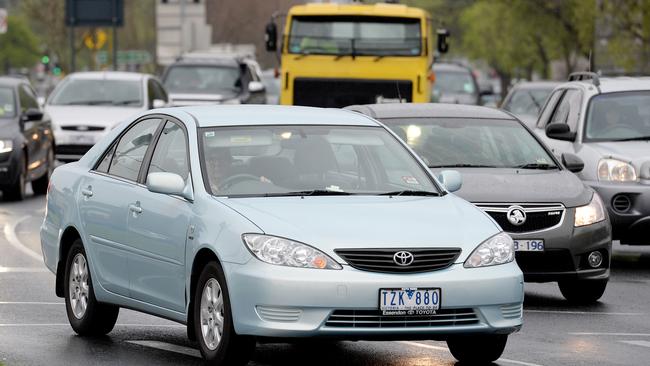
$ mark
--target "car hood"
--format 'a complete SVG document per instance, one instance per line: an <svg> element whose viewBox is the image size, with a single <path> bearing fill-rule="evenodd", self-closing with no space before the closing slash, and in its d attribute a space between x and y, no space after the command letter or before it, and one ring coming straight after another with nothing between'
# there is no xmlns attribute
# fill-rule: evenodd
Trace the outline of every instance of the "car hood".
<svg viewBox="0 0 650 366"><path fill-rule="evenodd" d="M0 118L0 138L7 139L12 139L17 136L20 132L19 124L16 117L12 118Z"/></svg>
<svg viewBox="0 0 650 366"><path fill-rule="evenodd" d="M463 181L461 189L454 193L463 198L474 203L561 203L567 207L575 207L587 204L593 195L592 191L584 185L580 179L572 173L566 170L558 171L505 169L483 168L465 168L457 170L461 173Z"/></svg>
<svg viewBox="0 0 650 366"><path fill-rule="evenodd" d="M217 199L256 224L264 233L288 238L314 246L329 255L335 255L334 250L340 248L406 248L457 247L463 250L457 262L463 262L479 244L500 231L497 225L485 214L469 203L450 194L442 197L409 197L357 196L295 197L244 198Z"/></svg>
<svg viewBox="0 0 650 366"><path fill-rule="evenodd" d="M630 161L638 168L646 162L650 162L650 141L620 141L616 142L610 141L612 142L603 142L587 143L589 147L590 147L600 154L601 154L603 158L616 158L626 161Z"/></svg>
<svg viewBox="0 0 650 366"><path fill-rule="evenodd" d="M51 120L53 125L58 126L74 126L78 125L93 126L100 126L109 129L141 112L142 108L134 107L95 106L61 106L49 105L45 107L45 113Z"/></svg>

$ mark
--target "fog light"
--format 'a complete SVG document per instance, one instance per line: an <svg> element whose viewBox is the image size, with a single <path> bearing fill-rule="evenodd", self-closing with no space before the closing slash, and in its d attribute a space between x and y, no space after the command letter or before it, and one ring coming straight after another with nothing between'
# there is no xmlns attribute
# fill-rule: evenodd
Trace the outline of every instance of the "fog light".
<svg viewBox="0 0 650 366"><path fill-rule="evenodd" d="M590 253L588 257L588 261L589 265L593 268L597 268L600 267L603 261L603 257L601 253L597 251L595 251Z"/></svg>

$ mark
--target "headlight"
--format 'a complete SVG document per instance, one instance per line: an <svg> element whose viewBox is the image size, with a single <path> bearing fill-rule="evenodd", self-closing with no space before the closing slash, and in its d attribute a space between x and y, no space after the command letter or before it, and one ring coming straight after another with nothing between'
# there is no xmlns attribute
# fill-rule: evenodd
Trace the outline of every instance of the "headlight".
<svg viewBox="0 0 650 366"><path fill-rule="evenodd" d="M473 268L505 264L513 261L515 257L515 252L513 240L508 234L502 232L488 239L478 246L464 263L464 268Z"/></svg>
<svg viewBox="0 0 650 366"><path fill-rule="evenodd" d="M264 262L272 264L292 267L326 269L342 269L341 265L320 251L308 245L287 239L267 235L255 234L244 234L242 237L244 242L253 255Z"/></svg>
<svg viewBox="0 0 650 366"><path fill-rule="evenodd" d="M598 165L598 176L599 180L604 181L627 182L636 181L637 177L635 169L631 164L617 159L601 159Z"/></svg>
<svg viewBox="0 0 650 366"><path fill-rule="evenodd" d="M605 220L605 214L603 202L597 193L594 193L591 202L587 205L581 207L577 207L575 214L575 221L574 226L577 227L584 226L596 223Z"/></svg>
<svg viewBox="0 0 650 366"><path fill-rule="evenodd" d="M13 149L13 144L12 140L0 140L0 153L4 153L11 152Z"/></svg>

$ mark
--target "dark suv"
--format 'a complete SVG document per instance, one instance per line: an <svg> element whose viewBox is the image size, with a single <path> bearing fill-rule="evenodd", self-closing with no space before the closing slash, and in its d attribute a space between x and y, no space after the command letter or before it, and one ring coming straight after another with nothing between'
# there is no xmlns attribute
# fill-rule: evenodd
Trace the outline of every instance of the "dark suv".
<svg viewBox="0 0 650 366"><path fill-rule="evenodd" d="M0 186L5 200L22 200L25 195L25 187L27 182L31 182L34 194L45 194L49 183L49 179L54 168L54 149L53 136L49 121L43 120L43 114L38 104L36 94L30 84L24 78L6 77L0 77Z"/></svg>

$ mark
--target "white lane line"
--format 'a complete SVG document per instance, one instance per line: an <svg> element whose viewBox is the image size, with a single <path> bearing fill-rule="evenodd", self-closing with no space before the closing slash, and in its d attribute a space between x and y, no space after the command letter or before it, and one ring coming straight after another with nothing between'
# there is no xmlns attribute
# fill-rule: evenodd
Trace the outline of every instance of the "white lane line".
<svg viewBox="0 0 650 366"><path fill-rule="evenodd" d="M202 357L199 351L195 349L191 348L158 341L134 340L127 340L125 342L155 349L182 354L198 358Z"/></svg>
<svg viewBox="0 0 650 366"><path fill-rule="evenodd" d="M59 306L61 305L65 305L65 303L57 302L16 302L0 301L0 305L55 305Z"/></svg>
<svg viewBox="0 0 650 366"><path fill-rule="evenodd" d="M644 341L640 340L642 341L620 341L618 342L632 345L642 346L645 347L650 348L650 342L648 341Z"/></svg>
<svg viewBox="0 0 650 366"><path fill-rule="evenodd" d="M43 273L48 272L50 271L46 268L32 267L6 267L0 266L0 273Z"/></svg>
<svg viewBox="0 0 650 366"><path fill-rule="evenodd" d="M640 337L650 337L650 333L617 333L597 332L572 332L567 334L570 334L568 335L589 336L609 336Z"/></svg>
<svg viewBox="0 0 650 366"><path fill-rule="evenodd" d="M406 341L401 341L400 343L412 346L428 349L443 351L449 351L447 347L435 346L416 342ZM504 358L500 358L496 361L513 364L525 366L543 366L538 364L520 361Z"/></svg>
<svg viewBox="0 0 650 366"><path fill-rule="evenodd" d="M536 313L559 314L583 315L600 315L623 316L635 316L648 315L645 313L636 313L614 312L600 312L578 311L563 311L541 310L524 310L525 313Z"/></svg>
<svg viewBox="0 0 650 366"><path fill-rule="evenodd" d="M11 245L24 254L42 263L44 258L38 253L30 249L23 244L18 238L16 234L16 229L19 224L24 221L30 218L30 216L24 216L16 220L11 221L5 224L4 229L4 234L6 238L10 245Z"/></svg>

